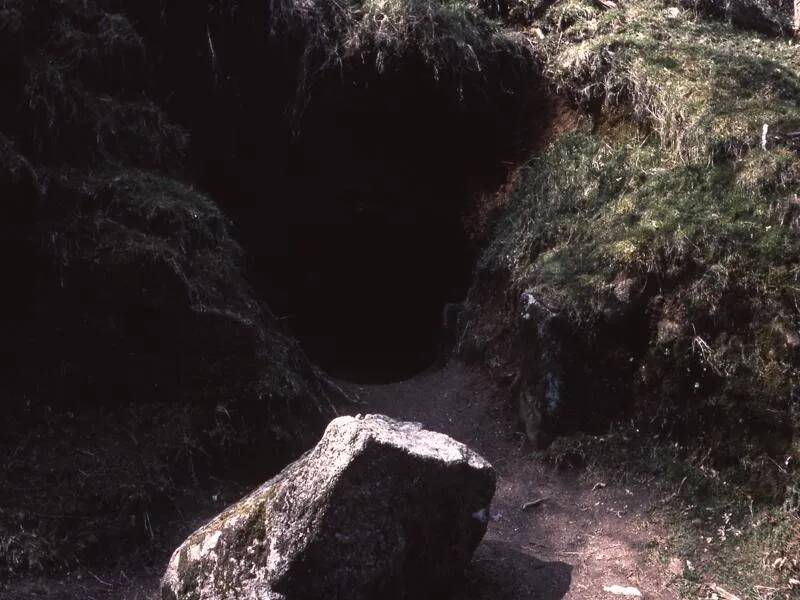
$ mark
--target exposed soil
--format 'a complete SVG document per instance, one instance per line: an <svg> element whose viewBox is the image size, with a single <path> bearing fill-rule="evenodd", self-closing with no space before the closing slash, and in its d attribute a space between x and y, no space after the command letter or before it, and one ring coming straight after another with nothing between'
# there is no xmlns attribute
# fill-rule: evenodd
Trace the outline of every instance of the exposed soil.
<svg viewBox="0 0 800 600"><path fill-rule="evenodd" d="M352 412L381 413L397 418L422 422L426 427L446 433L478 450L493 463L499 476L489 530L478 549L462 589L456 591L452 600L525 600L596 599L622 597L603 592L604 585L634 586L649 600L677 599L675 571L660 563L657 553L666 533L651 509L662 499L660 493L637 486L620 487L610 482L603 487L574 471L557 470L532 452L520 435L508 401L486 373L477 368L454 362L440 370L430 371L403 382L379 385L341 384L357 402ZM164 569L147 557L137 556L124 571L98 572L80 569L64 577L32 577L0 589L0 598L20 600L38 598L112 600L157 600L158 580ZM186 515L186 521L174 535L184 535L200 524L206 515ZM523 503L542 499L538 505L523 511Z"/></svg>
<svg viewBox="0 0 800 600"><path fill-rule="evenodd" d="M360 412L378 412L397 418L422 422L426 427L446 433L471 446L493 463L499 476L489 529L476 553L464 588L455 595L453 600L525 600L595 599L621 597L604 592L604 586L636 586L648 600L677 599L676 574L660 562L656 552L665 536L665 530L650 510L663 499L653 491L638 486L618 487L611 483L584 481L577 472L557 470L538 458L524 442L503 394L482 371L453 362L440 371L426 373L401 383L374 386L348 385L348 391L363 404ZM522 504L544 498L541 503L523 512Z"/></svg>

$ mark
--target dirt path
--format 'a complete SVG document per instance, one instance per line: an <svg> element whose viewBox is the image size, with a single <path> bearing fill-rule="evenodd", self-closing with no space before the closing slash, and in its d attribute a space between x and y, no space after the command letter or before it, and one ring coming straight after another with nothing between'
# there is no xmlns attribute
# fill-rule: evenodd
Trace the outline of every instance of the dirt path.
<svg viewBox="0 0 800 600"><path fill-rule="evenodd" d="M404 382L386 385L341 384L360 403L352 412L387 414L396 418L418 421L432 429L444 432L475 448L495 465L498 475L498 485L487 535L477 551L463 589L457 591L451 600L586 600L624 598L603 592L604 585L634 586L642 592L646 600L669 600L679 598L671 583L675 578L658 560L653 546L659 546L665 534L647 510L657 500L648 489L632 486L627 489L611 485L593 490L595 482L582 480L577 473L557 471L534 456L523 443L506 402L484 373L453 363L440 371L423 374ZM102 573L81 569L64 576L31 578L0 589L0 600L31 600L41 598L57 600L156 600L163 566L158 561L131 571ZM545 498L538 506L522 512L522 503Z"/></svg>
<svg viewBox="0 0 800 600"><path fill-rule="evenodd" d="M513 419L502 407L507 406L486 375L454 363L440 371L424 374L404 382L385 385L347 385L348 391L362 404L357 411L382 413L396 418L419 421L431 429L442 431L475 448L494 464L498 474L498 485L487 535L477 551L465 586L454 600L584 600L625 597L604 592L604 586L637 587L646 599L670 600L678 597L672 586L673 576L658 560L653 547L659 545L665 534L647 512L656 500L648 490L635 487L618 488L613 485L595 488L592 482L582 482L576 473L556 471L533 456L517 434ZM524 503L542 498L546 500L525 512L520 508Z"/></svg>

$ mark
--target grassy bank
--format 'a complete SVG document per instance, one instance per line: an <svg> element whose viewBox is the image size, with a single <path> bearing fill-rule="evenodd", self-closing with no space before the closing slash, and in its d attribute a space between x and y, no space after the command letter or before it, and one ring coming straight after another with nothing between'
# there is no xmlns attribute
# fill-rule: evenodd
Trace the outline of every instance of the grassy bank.
<svg viewBox="0 0 800 600"><path fill-rule="evenodd" d="M570 0L548 4L528 26L537 30L536 51L553 92L570 100L579 117L516 173L505 196L505 209L478 267L478 276L463 324L462 347L512 372L523 422L536 440L566 434L549 451L560 457L576 453L596 463L618 441L623 449L614 459L683 485L675 513L675 545L698 570L684 573L690 586L709 575L724 576L755 599L758 585L777 587L776 592L790 598L797 575L796 549L800 446L800 211L800 159L796 134L800 129L800 48L787 38L768 37L671 3L625 2L609 9L597 3ZM571 437L583 429L601 437ZM499 343L510 332L513 343Z"/></svg>

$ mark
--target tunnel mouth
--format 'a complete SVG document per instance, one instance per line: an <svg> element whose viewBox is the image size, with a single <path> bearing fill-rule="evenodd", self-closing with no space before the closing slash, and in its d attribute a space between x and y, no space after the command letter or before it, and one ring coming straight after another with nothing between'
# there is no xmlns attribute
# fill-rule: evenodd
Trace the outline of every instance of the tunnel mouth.
<svg viewBox="0 0 800 600"><path fill-rule="evenodd" d="M290 251L293 263L299 265L289 286L290 325L310 359L333 376L357 382L378 383L405 379L432 366L445 357L448 341L442 317L445 305L458 303L465 297L469 284L474 252L456 223L434 218L420 219L390 211L365 213L343 223L299 224L290 230Z"/></svg>
<svg viewBox="0 0 800 600"><path fill-rule="evenodd" d="M219 113L236 114L233 126L194 129L205 186L218 198L236 225L237 235L247 253L252 283L260 295L297 338L312 361L333 376L359 382L382 382L406 379L444 359L454 340L453 319L443 326L445 308L465 301L479 249L465 235L464 218L476 196L499 189L512 165L527 154L543 130L547 105L541 79L533 60L502 52L487 58L483 69L468 76L435 74L423 55L408 54L390 70L379 74L367 60L346 63L340 71L319 77L299 114L290 97L286 102L254 72L242 77L240 101L236 106L220 105ZM281 59L290 91L293 73Z"/></svg>
<svg viewBox="0 0 800 600"><path fill-rule="evenodd" d="M354 95L331 89L327 102L318 104L306 115L304 133L293 141L288 168L292 180L296 183L294 209L287 217L285 275L281 286L288 323L311 360L333 376L357 382L380 383L405 379L445 361L455 342L455 323L443 313L455 314L467 295L479 249L467 236L463 221L475 198L499 187L508 175L509 160L517 156L511 140L529 132L522 125L514 134L498 121L497 107L483 103L468 105L428 79L413 74L374 84Z"/></svg>

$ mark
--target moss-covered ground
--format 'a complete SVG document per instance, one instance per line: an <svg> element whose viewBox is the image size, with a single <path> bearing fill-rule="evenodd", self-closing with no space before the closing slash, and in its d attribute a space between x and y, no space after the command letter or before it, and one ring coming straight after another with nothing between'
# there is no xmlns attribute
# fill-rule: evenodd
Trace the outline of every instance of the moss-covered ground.
<svg viewBox="0 0 800 600"><path fill-rule="evenodd" d="M696 570L686 570L687 587L721 576L749 597L789 597L798 592L798 462L800 455L800 222L798 132L800 128L800 47L790 38L765 36L669 3L628 0L610 8L594 2L569 0L547 4L528 25L544 72L555 94L568 96L582 117L570 131L556 137L517 173L508 192L506 210L479 265L479 281L509 281L510 299L527 292L562 315L595 352L614 352L602 336L618 313L635 313L644 328L625 349L626 365L618 365L619 387L631 390L634 401L623 413L634 428L611 434L606 445L571 437L557 442L548 452L568 462L576 454L597 464L618 441L625 449L607 464L625 460L684 484L674 511L675 540Z"/></svg>

